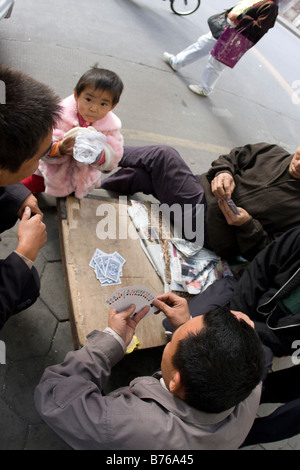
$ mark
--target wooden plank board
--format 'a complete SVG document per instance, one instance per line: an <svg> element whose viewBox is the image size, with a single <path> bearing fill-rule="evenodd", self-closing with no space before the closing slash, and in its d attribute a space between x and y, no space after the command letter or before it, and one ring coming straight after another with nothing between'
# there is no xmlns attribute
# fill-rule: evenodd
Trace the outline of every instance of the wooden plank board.
<svg viewBox="0 0 300 470"><path fill-rule="evenodd" d="M109 308L105 301L117 288L133 285L145 285L158 294L163 293L163 285L161 281L141 247L139 239L134 239L130 237L118 238L119 233L124 237L127 228L132 226L127 210L127 205L121 204L119 200L105 197L96 199L86 198L79 200L73 197L58 199L58 214L63 262L69 295L70 315L73 331L74 345L76 349L87 343L86 336L95 329L103 330L107 326ZM97 247L108 254L116 251L121 254L126 261L123 267L123 273L120 285L102 287L89 263ZM138 324L136 331L136 335L141 344L140 349L165 345L166 339L162 325L163 313L156 315L149 315ZM116 228L116 237L103 238L103 220L104 213L106 220L112 216L110 228Z"/></svg>

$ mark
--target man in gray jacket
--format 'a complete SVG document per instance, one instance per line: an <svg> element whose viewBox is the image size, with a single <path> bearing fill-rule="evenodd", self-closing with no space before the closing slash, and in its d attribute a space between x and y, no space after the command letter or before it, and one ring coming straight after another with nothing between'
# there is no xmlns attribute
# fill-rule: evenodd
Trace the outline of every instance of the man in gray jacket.
<svg viewBox="0 0 300 470"><path fill-rule="evenodd" d="M161 363L161 372L152 376L136 378L127 386L105 395L102 391L110 375L112 367L123 358L126 347L132 339L136 326L148 311L148 306L131 318L134 306L119 313L114 309L110 309L108 327L103 332L95 331L88 336L88 345L77 351L68 353L62 364L48 367L35 391L35 403L38 411L47 424L74 449L163 450L236 449L242 444L253 424L260 401L262 376L264 371L264 358L262 348L251 321L247 316L239 312L232 312L225 307L191 319L187 301L169 292L160 296L154 301L155 306L164 312L176 330L164 350Z"/></svg>

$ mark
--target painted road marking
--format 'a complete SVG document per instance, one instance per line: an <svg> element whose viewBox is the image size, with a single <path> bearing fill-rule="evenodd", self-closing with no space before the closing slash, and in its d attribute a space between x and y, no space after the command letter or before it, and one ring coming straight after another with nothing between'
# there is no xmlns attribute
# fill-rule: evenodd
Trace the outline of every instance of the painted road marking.
<svg viewBox="0 0 300 470"><path fill-rule="evenodd" d="M213 144L202 142L197 142L192 140L169 136L148 132L140 130L126 129L122 128L122 133L125 139L135 140L145 142L144 145L156 144L161 145L167 145L175 147L180 147L198 150L202 150L219 155L223 154L227 154L230 150L229 148Z"/></svg>

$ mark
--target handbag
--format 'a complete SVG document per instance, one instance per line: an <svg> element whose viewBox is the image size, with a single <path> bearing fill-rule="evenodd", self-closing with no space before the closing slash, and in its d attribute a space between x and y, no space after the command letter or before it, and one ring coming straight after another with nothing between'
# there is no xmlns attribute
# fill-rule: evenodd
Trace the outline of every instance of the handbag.
<svg viewBox="0 0 300 470"><path fill-rule="evenodd" d="M216 59L232 69L241 58L254 44L253 42L248 39L245 35L235 29L228 26L220 36L210 54Z"/></svg>
<svg viewBox="0 0 300 470"><path fill-rule="evenodd" d="M224 12L210 16L207 20L210 30L212 34L215 39L218 39L222 33L228 25L227 20L227 14L228 10L224 11Z"/></svg>

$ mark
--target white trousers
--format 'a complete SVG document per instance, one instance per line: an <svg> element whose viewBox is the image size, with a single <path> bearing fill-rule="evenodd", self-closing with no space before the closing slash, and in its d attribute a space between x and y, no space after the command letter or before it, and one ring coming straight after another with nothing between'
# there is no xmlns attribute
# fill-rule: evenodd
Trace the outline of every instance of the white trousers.
<svg viewBox="0 0 300 470"><path fill-rule="evenodd" d="M200 80L200 86L207 95L212 92L216 83L226 66L214 58L210 53L214 46L217 40L212 36L211 32L199 37L197 41L186 48L177 54L172 61L173 65L178 69L198 60L203 57L209 55L207 63Z"/></svg>

